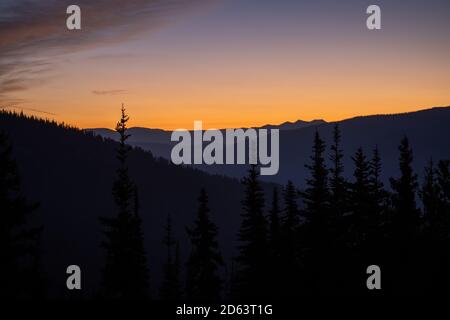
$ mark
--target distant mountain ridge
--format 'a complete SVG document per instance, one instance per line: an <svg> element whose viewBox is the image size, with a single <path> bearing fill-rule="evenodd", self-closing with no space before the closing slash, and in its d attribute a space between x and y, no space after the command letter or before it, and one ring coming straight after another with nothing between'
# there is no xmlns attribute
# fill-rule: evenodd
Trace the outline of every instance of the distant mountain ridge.
<svg viewBox="0 0 450 320"><path fill-rule="evenodd" d="M266 180L284 184L289 178L301 186L306 178L304 164L308 163L311 150L311 145L314 133L317 129L328 146L331 144L333 127L338 124L342 130L343 146L345 156L344 161L347 176L352 175L352 162L351 157L360 145L364 148L369 157L375 144L379 147L384 165L383 172L383 177L386 183L388 178L397 173L397 146L401 138L405 135L410 138L415 156L414 166L420 175L425 164L431 157L436 160L443 159L450 159L450 107L436 107L428 109L406 113L360 116L334 122L326 122L322 120L307 122L299 120L293 123L286 122L277 126L266 125L265 128L285 128L280 130L280 171L278 175L264 177ZM131 128L130 133L135 135L130 138L130 144L152 152L156 156L170 159L170 153L174 143L170 141L170 131L140 128ZM246 167L237 165L215 165L211 166L197 165L195 167L211 173L222 174L239 178L245 174ZM104 129L93 129L93 133L116 140L116 134L110 129L105 135Z"/></svg>

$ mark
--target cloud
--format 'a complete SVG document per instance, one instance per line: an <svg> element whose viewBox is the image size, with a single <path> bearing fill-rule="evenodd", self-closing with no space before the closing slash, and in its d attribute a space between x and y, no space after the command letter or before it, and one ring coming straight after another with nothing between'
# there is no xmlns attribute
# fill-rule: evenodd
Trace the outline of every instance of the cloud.
<svg viewBox="0 0 450 320"><path fill-rule="evenodd" d="M22 111L24 110L39 113L55 116L57 116L57 114L50 112L38 109L32 108L19 107L14 105L9 106L1 107L0 110L9 110Z"/></svg>
<svg viewBox="0 0 450 320"><path fill-rule="evenodd" d="M184 13L197 5L212 2L207 0L115 0L42 0L38 1L20 0L1 0L0 5L0 94L9 94L26 89L36 84L35 80L40 78L51 72L53 64L63 55L129 40L144 32L148 32L160 27L176 14ZM66 7L76 3L81 9L82 30L69 31L66 27Z"/></svg>
<svg viewBox="0 0 450 320"><path fill-rule="evenodd" d="M127 94L127 90L115 89L117 90L93 90L92 93L96 95L114 95Z"/></svg>

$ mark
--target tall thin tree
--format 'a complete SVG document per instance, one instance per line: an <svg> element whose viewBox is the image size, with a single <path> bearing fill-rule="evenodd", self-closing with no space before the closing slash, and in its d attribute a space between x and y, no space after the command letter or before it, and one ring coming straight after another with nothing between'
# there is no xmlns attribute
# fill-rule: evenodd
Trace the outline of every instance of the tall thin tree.
<svg viewBox="0 0 450 320"><path fill-rule="evenodd" d="M0 293L0 297L6 299L19 299L42 298L45 291L42 275L40 272L39 259L39 249L38 244L42 228L36 228L30 227L28 220L29 216L37 209L38 205L29 202L22 193L21 187L21 183L16 162L12 156L12 148L5 133L0 132L0 224L0 273L3 277Z"/></svg>
<svg viewBox="0 0 450 320"><path fill-rule="evenodd" d="M129 176L127 160L130 149L126 142L129 137L127 133L127 123L129 118L123 105L122 105L120 121L116 124L116 130L120 137L119 146L117 152L117 158L119 162L119 166L117 170L117 178L113 185L112 192L117 211L117 216L110 218L103 217L99 219L105 228L106 239L102 244L106 251L106 259L103 271L102 294L104 298L111 299L144 299L148 297L148 273L146 257L140 219L137 192L137 187Z"/></svg>
<svg viewBox="0 0 450 320"><path fill-rule="evenodd" d="M217 239L218 229L216 225L210 220L210 210L208 204L208 197L205 189L201 189L200 195L198 199L199 205L193 228L186 228L191 242L191 252L187 262L187 284L186 291L187 299L192 300L217 300L220 298L222 286L222 280L219 275L218 271L223 264L223 260L219 251L219 247Z"/></svg>
<svg viewBox="0 0 450 320"><path fill-rule="evenodd" d="M167 258L165 263L163 267L163 276L162 283L160 289L160 298L163 300L173 301L177 301L181 299L181 285L179 276L179 261L178 242L173 238L172 231L172 223L170 213L167 217L167 221L165 229L165 234L163 239L163 243L167 250ZM172 247L176 245L175 252L175 260L173 257L173 252Z"/></svg>
<svg viewBox="0 0 450 320"><path fill-rule="evenodd" d="M326 260L329 255L332 241L333 241L330 230L329 207L328 170L326 166L324 157L325 143L321 138L318 131L316 131L313 143L311 159L311 163L304 166L310 171L310 176L306 181L306 189L301 192L301 196L304 204L303 214L306 220L301 229L303 241L302 246L303 255L305 256L307 285L311 291L319 291L328 282L327 275L325 270Z"/></svg>
<svg viewBox="0 0 450 320"><path fill-rule="evenodd" d="M263 297L268 294L267 276L267 261L268 257L267 234L267 225L264 215L264 194L258 178L260 176L256 165L252 165L246 177L242 181L245 188L245 195L242 202L241 225L238 236L239 244L239 253L236 260L238 264L238 271L235 277L236 282L233 286L234 290L233 295L235 297L246 298L250 297L254 298Z"/></svg>

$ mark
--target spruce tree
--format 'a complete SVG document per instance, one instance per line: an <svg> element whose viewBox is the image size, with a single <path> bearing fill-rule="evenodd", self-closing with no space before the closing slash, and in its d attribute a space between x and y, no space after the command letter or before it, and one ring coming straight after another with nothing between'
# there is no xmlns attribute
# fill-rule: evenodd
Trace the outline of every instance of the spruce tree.
<svg viewBox="0 0 450 320"><path fill-rule="evenodd" d="M269 239L271 251L271 255L272 259L276 259L279 257L281 248L280 247L281 228L280 221L280 217L281 211L279 201L279 197L278 190L275 186L273 190L272 203L271 208L269 212Z"/></svg>
<svg viewBox="0 0 450 320"><path fill-rule="evenodd" d="M210 220L210 210L208 204L208 197L205 190L201 189L200 195L198 199L199 205L196 218L193 227L187 229L188 234L191 241L191 252L187 262L187 283L186 292L188 300L201 300L205 301L210 300L216 301L220 298L222 283L218 273L219 269L223 264L223 260L219 251L219 247L217 239L218 230L216 225Z"/></svg>
<svg viewBox="0 0 450 320"><path fill-rule="evenodd" d="M349 227L346 246L348 250L345 263L347 267L346 274L346 287L354 294L359 291L368 291L364 283L360 281L361 274L370 264L371 259L373 259L374 251L371 245L371 237L378 231L374 225L373 227L375 214L373 204L370 181L370 166L361 146L352 158L354 165L353 181L350 186L349 205L350 213L348 217Z"/></svg>
<svg viewBox="0 0 450 320"><path fill-rule="evenodd" d="M384 185L381 178L382 167L380 154L378 146L375 146L370 164L370 174L369 178L370 182L372 195L375 207L376 212L378 212L380 216L380 219L384 219L384 223L387 223L387 212L389 205L389 196L388 192L384 189Z"/></svg>
<svg viewBox="0 0 450 320"><path fill-rule="evenodd" d="M423 205L423 214L425 222L425 227L429 236L434 237L440 237L441 232L440 228L442 227L442 221L440 221L439 210L438 186L437 184L434 165L431 159L428 164L425 168L423 183L419 192L419 195L422 201Z"/></svg>
<svg viewBox="0 0 450 320"><path fill-rule="evenodd" d="M129 136L126 132L129 118L126 114L124 106L122 104L121 115L121 120L117 123L116 130L120 136L120 141L117 153L117 158L119 162L119 166L117 170L117 177L113 185L112 192L117 211L117 215L112 218L103 217L99 219L105 228L106 239L102 244L106 251L106 259L103 271L102 294L105 299L144 299L148 297L148 271L141 227L141 221L138 210L139 210L137 192L137 188L129 176L127 160L130 147L125 143Z"/></svg>
<svg viewBox="0 0 450 320"><path fill-rule="evenodd" d="M259 174L255 165L252 165L247 176L242 181L245 188L245 196L242 202L241 225L238 236L239 244L239 253L236 260L238 264L238 273L235 278L236 283L233 286L234 290L233 297L246 298L254 298L263 297L268 294L267 284L266 284L268 276L267 271L267 264L268 254L266 222L263 211L264 207L264 194L258 178Z"/></svg>
<svg viewBox="0 0 450 320"><path fill-rule="evenodd" d="M21 183L16 162L12 157L12 147L8 141L6 134L0 131L0 211L1 215L0 234L0 273L3 277L1 285L0 297L4 299L39 299L44 297L45 290L39 262L39 248L38 244L42 229L30 227L28 221L29 216L37 209L38 204L31 203L26 199L21 190Z"/></svg>
<svg viewBox="0 0 450 320"><path fill-rule="evenodd" d="M442 220L446 228L447 232L447 237L450 237L449 229L450 231L450 173L449 168L450 164L450 160L441 160L438 164L436 172L436 178L438 198L438 210L441 216L442 216Z"/></svg>
<svg viewBox="0 0 450 320"><path fill-rule="evenodd" d="M420 290L420 285L414 283L409 279L420 276L419 265L420 257L417 253L420 251L418 238L420 223L420 212L416 206L417 175L413 171L412 165L413 159L413 154L409 144L409 141L405 136L401 141L399 148L400 155L399 159L400 177L396 179L392 178L390 180L393 191L392 197L393 207L393 211L391 223L391 263L394 263L389 267L392 272L392 282L393 290L403 292L413 293L415 290Z"/></svg>
<svg viewBox="0 0 450 320"><path fill-rule="evenodd" d="M339 229L339 225L343 216L347 210L346 206L347 202L347 182L343 175L344 171L343 160L344 155L341 146L341 135L339 125L335 124L333 132L333 143L331 146L331 154L330 158L332 165L330 168L330 177L329 181L330 187L330 206L332 209L334 221L333 222L337 228L336 232L346 232Z"/></svg>
<svg viewBox="0 0 450 320"><path fill-rule="evenodd" d="M270 278L270 292L279 292L283 285L282 280L282 264L280 260L281 255L283 248L282 236L281 223L280 219L281 211L279 200L279 195L277 187L274 187L273 190L272 203L271 207L269 211L269 235L268 239L270 248L269 257L269 264L268 269L272 276Z"/></svg>
<svg viewBox="0 0 450 320"><path fill-rule="evenodd" d="M281 275L283 290L284 291L279 294L289 296L295 296L294 288L296 290L298 286L299 262L298 246L299 236L299 211L297 201L298 197L298 193L292 181L289 180L284 191L284 202L285 206L283 211L282 228L282 239L280 260L281 264Z"/></svg>
<svg viewBox="0 0 450 320"><path fill-rule="evenodd" d="M368 236L370 225L370 220L374 214L372 204L370 180L369 181L370 170L369 163L361 147L356 150L355 156L352 158L355 167L354 174L354 181L351 186L351 193L350 197L351 205L352 228L351 233L354 238L350 246L355 247L365 242Z"/></svg>
<svg viewBox="0 0 450 320"><path fill-rule="evenodd" d="M391 178L390 180L393 191L393 204L395 211L395 215L393 218L393 225L397 232L397 240L405 244L413 240L417 234L420 221L420 213L416 206L416 200L415 200L418 183L417 182L417 176L412 170L413 154L409 145L409 141L407 137L404 137L401 141L399 148L400 154L399 160L400 176L398 179Z"/></svg>
<svg viewBox="0 0 450 320"><path fill-rule="evenodd" d="M390 211L389 192L386 191L381 177L382 167L380 153L377 145L375 146L369 166L370 166L370 171L369 178L371 197L371 209L369 217L369 235L367 249L370 251L371 263L375 262L382 267L385 265L387 258L386 254L390 245L388 242L390 219Z"/></svg>
<svg viewBox="0 0 450 320"><path fill-rule="evenodd" d="M306 188L301 194L304 205L304 209L303 214L306 220L301 229L302 239L302 250L301 254L305 256L307 286L309 290L316 291L326 286L329 290L329 281L326 269L327 261L330 256L333 239L330 230L329 207L328 170L326 166L324 156L325 144L316 130L313 145L311 158L311 164L304 165L310 171L310 176L306 181Z"/></svg>
<svg viewBox="0 0 450 320"><path fill-rule="evenodd" d="M435 274L435 280L433 284L436 286L436 291L443 295L447 293L450 282L450 276L448 271L450 268L450 172L449 170L450 160L440 160L435 173L436 177L437 207L436 211L437 215L437 219L440 223L439 234L439 245L435 245L435 250L439 250L439 254L435 255L439 258L440 266L438 270L432 270L433 274Z"/></svg>
<svg viewBox="0 0 450 320"><path fill-rule="evenodd" d="M173 301L177 301L181 299L181 288L179 271L179 251L178 244L175 240L172 235L172 225L170 213L167 218L167 223L165 229L165 235L163 239L163 243L166 247L167 251L167 258L166 262L163 267L163 278L162 283L160 289L160 298L163 300ZM175 251L175 259L173 259L172 246L176 246Z"/></svg>
<svg viewBox="0 0 450 320"><path fill-rule="evenodd" d="M305 208L304 212L307 220L307 224L314 230L320 232L315 235L320 239L316 239L320 242L327 240L322 234L328 230L324 226L328 226L329 200L330 199L328 187L328 170L325 164L324 154L325 148L325 143L320 137L319 133L316 131L314 139L312 155L311 156L311 164L304 165L310 172L310 178L306 179L307 188L301 193Z"/></svg>

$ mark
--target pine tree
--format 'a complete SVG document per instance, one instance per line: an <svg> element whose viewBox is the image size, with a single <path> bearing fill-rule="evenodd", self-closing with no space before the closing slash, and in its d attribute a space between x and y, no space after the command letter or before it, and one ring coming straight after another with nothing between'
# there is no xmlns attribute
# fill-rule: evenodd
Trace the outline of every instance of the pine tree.
<svg viewBox="0 0 450 320"><path fill-rule="evenodd" d="M371 189L369 177L370 171L369 163L362 149L363 148L358 148L355 155L352 159L355 165L354 176L354 181L351 186L351 195L350 195L352 218L352 228L351 233L354 237L354 242L349 245L355 247L365 242L368 236L370 226L369 226L371 215L374 215L371 194Z"/></svg>
<svg viewBox="0 0 450 320"><path fill-rule="evenodd" d="M306 220L301 229L302 239L302 245L301 254L305 256L306 277L308 289L313 291L320 290L324 286L329 287L329 280L325 269L327 264L327 260L330 255L331 247L333 240L330 230L329 207L328 170L326 167L324 158L325 144L316 130L312 151L311 164L305 166L310 172L310 177L306 181L307 187L301 194L304 205L304 216Z"/></svg>
<svg viewBox="0 0 450 320"><path fill-rule="evenodd" d="M435 175L435 170L434 165L431 159L425 169L424 179L419 194L423 204L423 213L425 221L425 226L430 236L435 237L440 237L442 224L440 220L438 209L439 209L438 188Z"/></svg>
<svg viewBox="0 0 450 320"><path fill-rule="evenodd" d="M269 239L271 250L271 255L272 259L277 259L280 254L280 240L281 234L280 217L281 211L279 201L278 189L275 186L273 190L272 204L271 208L269 212Z"/></svg>
<svg viewBox="0 0 450 320"><path fill-rule="evenodd" d="M324 156L325 147L325 143L320 137L319 133L316 131L314 139L313 150L311 158L311 165L304 165L310 172L310 178L307 179L307 188L301 193L305 207L305 213L308 225L312 228L320 233L326 232L326 228L322 228L328 225L329 200L330 198L327 184L328 182L328 169L326 168ZM325 241L325 238L318 235L317 233L318 241Z"/></svg>
<svg viewBox="0 0 450 320"><path fill-rule="evenodd" d="M331 154L330 158L332 165L330 169L330 206L334 213L334 219L333 223L338 227L338 225L341 221L342 217L347 211L346 205L347 201L347 182L343 175L344 171L344 167L342 161L344 156L341 147L341 135L338 123L336 124L333 131L333 143L331 147ZM336 230L336 232L340 232L342 230Z"/></svg>
<svg viewBox="0 0 450 320"><path fill-rule="evenodd" d="M447 231L447 237L450 237L449 229L450 231L450 171L449 173L450 160L442 160L438 162L438 167L436 171L436 178L438 198L439 207L438 211L439 211Z"/></svg>
<svg viewBox="0 0 450 320"><path fill-rule="evenodd" d="M271 276L269 281L270 283L270 292L279 292L283 285L282 282L282 264L280 260L281 256L282 249L282 234L280 217L281 211L279 201L279 195L277 187L274 187L273 192L271 209L269 211L269 235L268 239L270 248L268 269L269 269Z"/></svg>
<svg viewBox="0 0 450 320"><path fill-rule="evenodd" d="M376 261L380 266L384 266L387 258L386 253L390 245L388 242L390 220L390 204L389 200L390 196L388 192L384 189L384 185L381 178L381 173L382 167L380 153L377 145L375 146L372 157L369 164L370 168L369 180L371 196L371 207L368 224L369 228L368 232L370 237L367 240L367 252L370 252L370 256L372 263Z"/></svg>
<svg viewBox="0 0 450 320"><path fill-rule="evenodd" d="M415 285L409 280L413 277L417 277L420 273L418 269L418 261L419 243L418 239L420 223L420 212L417 208L415 199L417 186L417 176L412 170L413 155L408 140L405 136L401 141L399 148L400 154L399 160L400 176L398 179L391 178L390 180L393 191L392 199L393 205L393 214L391 222L391 263L395 264L389 267L392 272L392 280L393 290L410 293L420 289L420 285Z"/></svg>
<svg viewBox="0 0 450 320"><path fill-rule="evenodd" d="M148 297L148 273L141 226L141 221L138 210L139 210L137 188L129 176L127 163L127 159L130 148L125 141L130 137L126 132L129 118L126 114L124 106L122 104L121 114L122 112L121 120L117 123L116 130L120 136L120 143L117 152L117 158L119 161L119 166L117 170L117 177L112 190L114 201L118 211L116 216L112 218L100 218L101 222L106 229L105 234L107 239L102 244L106 251L106 260L103 272L103 279L102 286L104 298L111 299L144 299Z"/></svg>
<svg viewBox="0 0 450 320"><path fill-rule="evenodd" d="M344 263L346 266L345 274L346 282L345 284L349 291L354 294L359 291L365 292L367 290L364 285L360 280L361 272L365 270L370 264L371 259L373 259L374 251L371 245L371 238L377 230L372 225L375 215L372 197L370 181L370 164L360 146L352 158L355 167L353 175L354 181L350 184L349 205L350 213L348 217L348 223L349 227L346 239L346 245L347 249Z"/></svg>
<svg viewBox="0 0 450 320"><path fill-rule="evenodd" d="M0 227L0 274L3 276L0 293L0 297L4 299L37 299L42 298L45 292L42 275L40 272L39 257L39 248L38 244L42 229L30 227L27 221L29 216L37 209L38 205L30 203L23 195L21 191L21 184L16 163L12 156L12 148L8 141L6 134L0 132L0 209L2 220Z"/></svg>
<svg viewBox="0 0 450 320"><path fill-rule="evenodd" d="M165 234L163 242L167 249L167 258L166 262L163 267L163 277L162 284L160 290L160 297L162 300L175 301L179 301L181 298L181 288L179 274L179 249L178 242L176 242L172 235L172 225L170 213L167 218L167 223L165 229ZM172 258L172 247L176 245L175 254L175 259Z"/></svg>
<svg viewBox="0 0 450 320"><path fill-rule="evenodd" d="M381 173L382 167L380 153L378 147L379 146L375 146L370 164L370 175L369 177L374 204L376 208L375 210L379 213L380 219L387 220L387 212L389 205L389 196L388 192L384 189L384 185L381 178Z"/></svg>
<svg viewBox="0 0 450 320"><path fill-rule="evenodd" d="M223 260L219 251L219 247L217 239L218 230L216 226L210 219L210 210L208 206L208 197L206 192L203 188L198 199L199 206L193 228L187 229L191 244L191 252L187 264L187 285L186 292L188 300L201 300L205 301L212 300L219 300L222 286L221 279L218 274L219 267L223 266Z"/></svg>
<svg viewBox="0 0 450 320"><path fill-rule="evenodd" d="M393 223L394 227L398 233L396 238L401 242L406 243L413 240L417 233L420 220L420 213L416 206L416 202L415 198L417 186L417 176L413 171L412 167L413 157L412 151L409 145L409 141L405 136L401 142L399 149L400 153L399 164L401 176L397 179L391 178L390 180L393 191L393 203L395 210L395 215L393 218Z"/></svg>
<svg viewBox="0 0 450 320"><path fill-rule="evenodd" d="M293 297L295 294L294 289L298 289L299 259L298 251L299 233L299 211L297 203L298 193L292 181L289 180L284 191L284 205L285 203L284 213L282 221L282 235L281 240L282 240L280 260L281 266L281 275L283 290L284 291L279 294Z"/></svg>
<svg viewBox="0 0 450 320"><path fill-rule="evenodd" d="M267 266L268 252L266 222L263 212L264 204L264 194L258 179L259 174L255 165L251 165L248 176L244 178L242 182L245 187L245 196L242 202L242 211L241 215L242 219L241 226L238 237L239 243L239 254L236 260L238 264L239 271L235 278L236 283L232 286L235 290L232 297L247 298L255 298L267 296L267 287L265 283L267 278Z"/></svg>
<svg viewBox="0 0 450 320"><path fill-rule="evenodd" d="M440 224L439 233L439 243L433 245L434 252L439 251L436 255L440 264L439 270L431 270L431 274L435 275L433 284L435 288L435 292L438 292L443 295L447 293L448 287L450 284L450 276L448 271L450 268L450 172L449 170L450 160L440 160L435 173L436 179L435 178L437 198L437 210L436 208L437 219Z"/></svg>

